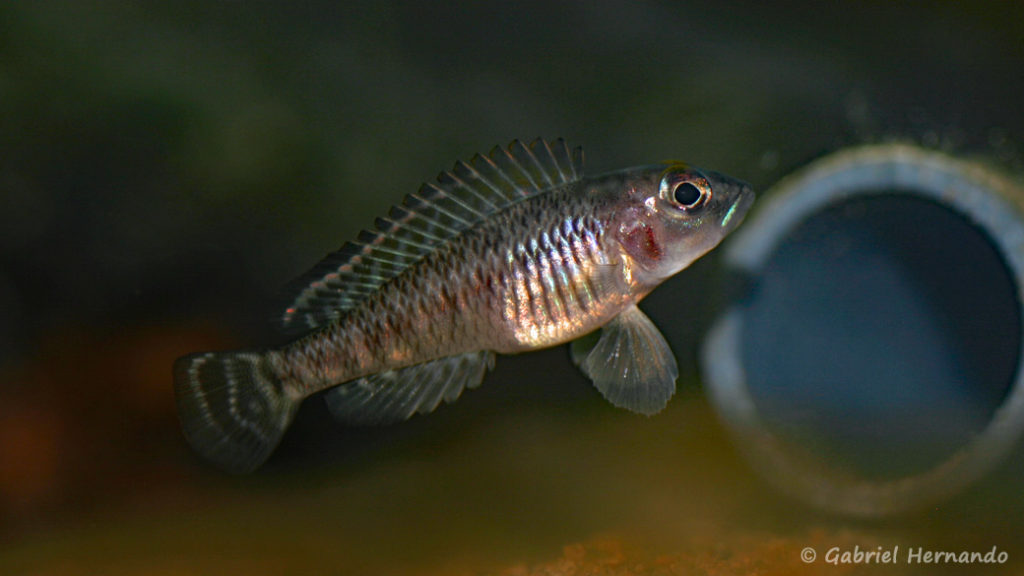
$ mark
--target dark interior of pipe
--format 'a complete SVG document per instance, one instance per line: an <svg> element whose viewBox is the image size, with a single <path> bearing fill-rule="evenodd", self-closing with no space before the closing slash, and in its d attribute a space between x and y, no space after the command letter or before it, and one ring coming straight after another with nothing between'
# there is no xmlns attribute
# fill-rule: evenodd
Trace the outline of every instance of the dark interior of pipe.
<svg viewBox="0 0 1024 576"><path fill-rule="evenodd" d="M961 447L986 426L1009 391L1020 362L1021 312L1015 282L989 236L957 211L919 196L883 192L843 201L809 217L782 241L752 285L746 300L741 348L748 384L765 424L784 440L835 466L875 479L899 477L929 469Z"/></svg>

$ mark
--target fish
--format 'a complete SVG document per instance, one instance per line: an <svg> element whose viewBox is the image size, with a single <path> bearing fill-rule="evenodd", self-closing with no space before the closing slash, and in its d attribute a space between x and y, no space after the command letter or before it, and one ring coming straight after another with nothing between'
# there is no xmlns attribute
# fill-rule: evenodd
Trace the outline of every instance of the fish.
<svg viewBox="0 0 1024 576"><path fill-rule="evenodd" d="M657 286L712 249L740 223L756 196L748 184L724 175L671 161L584 177L582 149L560 140L537 139L528 144L518 140L458 163L400 203L298 280L279 321L289 343L273 349L196 353L177 359L173 372L177 408L185 439L203 459L230 473L249 473L264 463L275 450L303 400L321 392L333 417L345 425L385 425L430 412L480 385L498 355L516 354L571 342L571 359L612 405L649 416L663 410L675 392L678 368L669 344L637 304Z"/></svg>

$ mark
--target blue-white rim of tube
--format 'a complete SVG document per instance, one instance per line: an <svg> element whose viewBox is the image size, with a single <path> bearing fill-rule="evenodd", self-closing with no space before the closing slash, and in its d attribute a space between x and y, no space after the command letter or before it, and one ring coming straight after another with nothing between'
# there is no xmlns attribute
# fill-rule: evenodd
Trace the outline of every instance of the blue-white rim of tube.
<svg viewBox="0 0 1024 576"><path fill-rule="evenodd" d="M807 219L829 207L852 198L884 194L909 194L936 202L962 215L985 232L1008 268L1019 304L1024 298L1024 186L983 164L906 144L883 144L859 147L837 152L780 181L766 200L732 238L725 252L725 266L756 277L783 240ZM701 356L704 381L716 410L752 464L784 492L824 510L857 516L876 517L919 509L956 494L991 471L1016 446L1024 431L1024 337L1017 358L1018 365L1010 390L984 429L963 447L927 471L897 479L880 481L859 478L833 470L790 449L764 425L749 389L741 359L742 310L734 306L717 321L707 335Z"/></svg>

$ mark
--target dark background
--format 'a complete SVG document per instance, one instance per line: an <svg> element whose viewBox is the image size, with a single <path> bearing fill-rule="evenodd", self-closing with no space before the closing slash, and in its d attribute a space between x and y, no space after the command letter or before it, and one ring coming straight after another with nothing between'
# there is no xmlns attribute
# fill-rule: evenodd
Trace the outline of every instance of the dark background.
<svg viewBox="0 0 1024 576"><path fill-rule="evenodd" d="M308 401L276 457L252 478L225 477L196 462L178 433L169 373L174 357L198 350L268 345L278 290L441 169L514 138L559 137L585 147L590 174L674 158L749 180L760 191L805 162L846 145L900 138L1020 170L1024 112L1024 9L1021 4L894 3L791 3L783 10L752 2L334 3L5 3L0 9L0 561L17 572L92 570L271 573L280 568L372 569L507 566L558 556L564 544L606 533L626 533L658 555L723 545L769 564L792 562L807 539L890 546L900 538L983 548L999 543L1019 563L1024 547L1012 547L1021 508L1017 463L946 508L891 525L852 525L808 511L765 488L739 459L707 406L696 377L694 348L718 301L713 256L667 283L644 303L681 358L680 394L666 413L646 421L610 408L571 367L562 348L500 361L482 388L436 414L387 429L347 430L330 422L318 401ZM989 528L971 540L945 540L966 518Z"/></svg>

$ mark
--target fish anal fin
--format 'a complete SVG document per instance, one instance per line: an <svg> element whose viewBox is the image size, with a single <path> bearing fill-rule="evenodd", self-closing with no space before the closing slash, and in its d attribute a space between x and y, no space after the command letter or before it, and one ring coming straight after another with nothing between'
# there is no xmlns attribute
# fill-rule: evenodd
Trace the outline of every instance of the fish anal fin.
<svg viewBox="0 0 1024 576"><path fill-rule="evenodd" d="M327 391L324 396L330 411L337 420L348 425L382 425L403 421L418 413L425 414L433 411L443 401L450 403L455 401L465 389L478 387L486 373L494 364L494 353L486 351L480 351L446 357L396 370L392 370L372 375L340 385Z"/></svg>
<svg viewBox="0 0 1024 576"><path fill-rule="evenodd" d="M646 315L633 305L618 315L596 333L592 333L572 343L571 352L573 360L590 379L605 398L615 406L646 415L652 415L662 410L675 392L678 369L675 358L663 336Z"/></svg>

